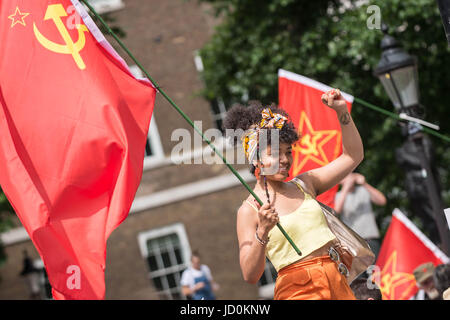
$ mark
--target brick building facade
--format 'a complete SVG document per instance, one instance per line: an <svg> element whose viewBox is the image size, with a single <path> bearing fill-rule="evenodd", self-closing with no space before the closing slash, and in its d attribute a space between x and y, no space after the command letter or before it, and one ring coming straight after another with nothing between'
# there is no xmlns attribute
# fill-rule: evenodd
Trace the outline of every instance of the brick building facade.
<svg viewBox="0 0 450 320"><path fill-rule="evenodd" d="M142 180L129 216L112 234L107 242L106 281L106 299L182 299L179 282L181 272L189 265L190 255L193 250L198 250L202 257L202 262L208 265L216 282L221 286L217 294L218 299L257 299L263 297L270 297L273 291L273 276L268 268L260 285L251 285L244 282L240 271L236 230L236 212L248 193L224 164L191 164L200 160L205 143L194 144L194 131L167 101L159 94L156 101L151 127ZM197 95L203 85L199 76L200 61L195 61L195 52L203 46L213 33L215 21L210 8L196 1L170 0L100 0L96 5L109 4L113 7L102 7L114 20L113 24L123 29L127 33L123 41L168 95L195 121L201 121L202 129L215 128L217 117L210 103ZM23 266L23 250L27 251L40 271L38 278L41 298L48 297L49 292L39 255L18 221L16 228L1 235L8 258L6 263L0 267L0 299L28 299L30 294L23 277L19 276ZM188 163L173 164L172 150L180 141L172 139L172 133L177 129L186 129L192 133L192 150L178 159ZM252 187L254 179L249 173L247 165L234 165ZM131 66L132 62L121 50L117 50ZM114 47L119 47L111 40Z"/></svg>

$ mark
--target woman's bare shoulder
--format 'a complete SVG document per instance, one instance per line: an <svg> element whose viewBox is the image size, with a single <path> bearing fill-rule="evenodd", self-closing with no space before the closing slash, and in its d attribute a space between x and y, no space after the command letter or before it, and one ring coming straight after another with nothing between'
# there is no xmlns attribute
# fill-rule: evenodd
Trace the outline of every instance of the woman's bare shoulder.
<svg viewBox="0 0 450 320"><path fill-rule="evenodd" d="M308 176L308 172L305 172L295 177L295 179L303 181L302 186L305 190L308 193L315 198L317 196L315 191L311 180L309 174Z"/></svg>
<svg viewBox="0 0 450 320"><path fill-rule="evenodd" d="M245 201L244 200L242 204L239 208L237 212L237 225L238 237L242 232L247 233L255 230L258 224L258 217L257 212L250 204Z"/></svg>
<svg viewBox="0 0 450 320"><path fill-rule="evenodd" d="M238 210L238 214L240 214L242 211L242 214L246 215L251 213L255 213L259 210L257 210L256 202L252 196L249 196L248 198L244 200Z"/></svg>
<svg viewBox="0 0 450 320"><path fill-rule="evenodd" d="M258 219L257 213L258 213L257 207L255 204L255 202L252 197L250 197L245 200L242 203L237 212L237 217L238 221L244 222L244 224L253 223L251 224L257 223Z"/></svg>

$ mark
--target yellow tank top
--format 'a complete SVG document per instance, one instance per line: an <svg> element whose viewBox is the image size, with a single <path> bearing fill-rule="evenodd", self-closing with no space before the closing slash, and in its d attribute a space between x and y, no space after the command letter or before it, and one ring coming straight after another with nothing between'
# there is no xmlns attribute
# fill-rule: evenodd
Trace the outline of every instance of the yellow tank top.
<svg viewBox="0 0 450 320"><path fill-rule="evenodd" d="M272 228L268 235L270 239L266 247L266 255L277 271L303 258L336 238L329 228L326 219L318 202L302 189L299 181L293 178L292 182L294 182L304 194L305 198L302 204L294 211L286 215L280 216L280 223L290 237L303 254L299 256L277 227ZM247 201L256 211L257 209L253 204Z"/></svg>

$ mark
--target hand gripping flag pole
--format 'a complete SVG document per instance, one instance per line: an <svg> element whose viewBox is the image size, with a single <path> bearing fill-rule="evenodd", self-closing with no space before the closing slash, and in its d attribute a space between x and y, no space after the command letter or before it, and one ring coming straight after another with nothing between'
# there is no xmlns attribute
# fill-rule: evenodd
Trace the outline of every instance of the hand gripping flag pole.
<svg viewBox="0 0 450 320"><path fill-rule="evenodd" d="M173 101L158 85L152 78L140 63L111 29L88 2L84 0L79 0L87 6L92 13L100 22L107 30L110 35L114 38L121 47L129 56L143 72L153 85L162 95L177 111L193 128L212 149L223 161L231 171L239 180L258 202L260 205L264 205L260 198L256 195L250 187L243 179L235 169L228 163L224 157L204 135L201 130L198 129L193 122ZM281 225L277 222L277 226L281 232L291 245L297 253L299 255L303 255L299 249L289 236Z"/></svg>

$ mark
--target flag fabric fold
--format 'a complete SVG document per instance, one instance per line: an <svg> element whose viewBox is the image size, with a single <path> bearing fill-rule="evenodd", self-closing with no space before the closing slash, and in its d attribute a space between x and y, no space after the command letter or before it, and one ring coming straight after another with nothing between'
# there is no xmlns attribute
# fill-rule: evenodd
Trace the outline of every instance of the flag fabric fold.
<svg viewBox="0 0 450 320"><path fill-rule="evenodd" d="M290 171L290 177L294 177L302 173L325 165L337 158L342 152L342 137L340 125L334 110L324 105L321 101L322 94L333 88L304 76L280 69L278 73L279 83L279 103L280 107L287 111L299 134L300 139L293 147L293 164ZM338 189L338 184L336 186L318 196L317 199L330 207L334 207L334 198ZM349 112L350 114L353 101L353 96L342 92L342 95L346 101Z"/></svg>
<svg viewBox="0 0 450 320"><path fill-rule="evenodd" d="M0 5L0 113L0 184L37 249L44 263L55 299L103 299L105 295L104 275L106 256L106 243L110 234L127 216L141 179L145 147L156 91L148 80L134 78L126 64L108 43L79 2L66 0L1 0Z"/></svg>

